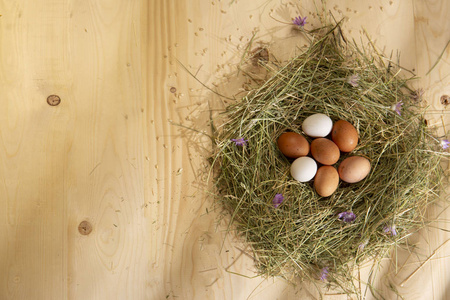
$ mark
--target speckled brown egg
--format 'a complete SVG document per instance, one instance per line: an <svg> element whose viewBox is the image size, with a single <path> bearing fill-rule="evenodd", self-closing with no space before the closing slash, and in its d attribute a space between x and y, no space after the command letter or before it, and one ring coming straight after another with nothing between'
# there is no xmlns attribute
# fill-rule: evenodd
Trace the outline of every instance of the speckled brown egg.
<svg viewBox="0 0 450 300"><path fill-rule="evenodd" d="M286 156L290 158L296 158L308 155L310 148L309 142L307 141L305 137L297 133L293 132L286 132L281 134L277 141L278 147L282 153Z"/></svg>
<svg viewBox="0 0 450 300"><path fill-rule="evenodd" d="M353 150L357 146L358 140L358 134L356 128L350 123L344 120L340 120L334 123L331 133L332 133L332 139L334 142L342 152L349 152Z"/></svg>
<svg viewBox="0 0 450 300"><path fill-rule="evenodd" d="M364 179L369 173L371 168L370 161L364 157L358 156L350 156L343 160L338 167L338 171L340 179L348 183L355 183L360 181Z"/></svg>
<svg viewBox="0 0 450 300"><path fill-rule="evenodd" d="M337 188L339 184L339 175L337 170L332 166L321 166L318 170L315 176L314 181L314 187L316 191L320 196L325 197L331 196Z"/></svg>
<svg viewBox="0 0 450 300"><path fill-rule="evenodd" d="M331 165L337 162L340 156L340 152L338 146L332 141L328 139L324 138L318 138L313 140L311 144L311 153L314 159L318 162L324 165Z"/></svg>

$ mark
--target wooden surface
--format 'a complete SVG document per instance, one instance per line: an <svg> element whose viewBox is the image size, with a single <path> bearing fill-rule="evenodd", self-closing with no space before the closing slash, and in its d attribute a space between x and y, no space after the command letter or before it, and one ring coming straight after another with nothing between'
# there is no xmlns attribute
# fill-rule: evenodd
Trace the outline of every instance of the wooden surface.
<svg viewBox="0 0 450 300"><path fill-rule="evenodd" d="M2 0L0 4L0 232L0 299L319 299L319 293L314 287L288 284L284 280L255 278L251 259L246 255L245 245L224 233L226 227L220 222L207 195L208 179L206 159L210 145L206 137L172 124L177 122L204 132L208 129L209 104L220 103L219 98L201 84L214 88L227 95L234 95L241 91L242 79L233 75L250 40L255 35L252 48L264 43L282 59L293 56L300 35L287 24L298 14L308 16L307 28L317 23L311 1L251 0L85 0ZM425 90L424 97L431 107L428 121L444 136L450 124L447 108L440 103L441 95L450 95L450 46L443 50L450 38L450 2L446 0L372 0L329 0L326 7L338 18L346 17L345 29L349 36L360 38L362 25L385 54L400 52L402 65L422 77L415 84ZM395 294L385 285L391 282L406 299L449 299L450 289L450 243L445 245L401 287L402 282L441 245L449 238L449 212L444 204L429 209L428 216L438 220L411 239L419 246L418 254L410 254L407 250L397 249L378 272L376 284L386 299L396 299ZM47 105L46 98L52 94L60 95L62 102L57 106ZM324 299L348 298L323 289ZM87 220L93 231L85 235L79 224ZM440 56L438 64L427 74ZM362 269L363 281L368 278ZM372 299L369 291L365 299Z"/></svg>

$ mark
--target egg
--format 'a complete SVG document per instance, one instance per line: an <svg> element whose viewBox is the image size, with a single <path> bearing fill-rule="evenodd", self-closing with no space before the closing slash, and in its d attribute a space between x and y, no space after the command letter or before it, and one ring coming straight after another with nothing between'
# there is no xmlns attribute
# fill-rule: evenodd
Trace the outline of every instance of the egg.
<svg viewBox="0 0 450 300"><path fill-rule="evenodd" d="M291 174L294 179L300 182L305 182L309 181L314 178L315 175L317 171L317 163L312 158L305 156L298 158L294 160L291 166L290 171Z"/></svg>
<svg viewBox="0 0 450 300"><path fill-rule="evenodd" d="M314 187L316 191L319 195L323 197L327 197L333 194L337 188L339 184L339 175L337 170L332 166L321 166L317 171L314 180Z"/></svg>
<svg viewBox="0 0 450 300"><path fill-rule="evenodd" d="M362 180L369 174L371 167L369 160L363 157L359 156L350 156L343 160L338 167L338 171L340 179L348 183L354 183L358 182Z"/></svg>
<svg viewBox="0 0 450 300"><path fill-rule="evenodd" d="M282 153L286 156L290 158L297 158L301 156L305 156L309 153L310 147L309 143L304 136L294 132L286 132L281 134L277 141L278 147Z"/></svg>
<svg viewBox="0 0 450 300"><path fill-rule="evenodd" d="M327 115L318 113L310 116L305 119L302 124L302 129L304 133L311 137L325 137L331 132L333 124L332 121Z"/></svg>
<svg viewBox="0 0 450 300"><path fill-rule="evenodd" d="M344 120L338 120L333 126L331 135L332 139L342 152L351 152L357 146L358 140L358 134L356 128L350 123Z"/></svg>
<svg viewBox="0 0 450 300"><path fill-rule="evenodd" d="M324 138L318 138L313 140L311 144L311 153L314 159L318 162L325 165L330 165L334 164L338 161L340 156L340 152L338 146L332 141L328 139Z"/></svg>

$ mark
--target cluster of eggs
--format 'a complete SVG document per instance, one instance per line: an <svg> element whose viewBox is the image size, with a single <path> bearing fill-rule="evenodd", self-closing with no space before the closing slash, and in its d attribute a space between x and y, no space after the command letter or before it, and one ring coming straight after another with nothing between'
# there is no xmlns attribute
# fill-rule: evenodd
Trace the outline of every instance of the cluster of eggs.
<svg viewBox="0 0 450 300"><path fill-rule="evenodd" d="M332 120L327 116L323 114L315 114L306 118L302 124L302 129L305 134L313 139L311 143L301 134L293 132L286 132L280 135L277 141L278 146L281 152L288 158L295 159L291 165L290 172L293 178L301 182L308 182L314 178L314 187L316 191L320 196L325 197L332 195L339 185L339 179L348 183L355 183L360 181L366 177L369 173L371 168L369 160L361 156L349 156L340 162L337 171L334 166L339 160L341 152L346 153L351 152L357 146L358 140L358 134L356 128L350 123L344 120L339 120L333 124ZM331 139L327 138L331 132ZM312 157L308 156L310 153Z"/></svg>

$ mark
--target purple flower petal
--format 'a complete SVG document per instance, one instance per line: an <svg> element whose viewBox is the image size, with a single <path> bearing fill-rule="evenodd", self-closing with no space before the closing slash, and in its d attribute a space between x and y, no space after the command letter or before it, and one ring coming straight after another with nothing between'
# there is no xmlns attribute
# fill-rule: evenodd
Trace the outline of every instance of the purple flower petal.
<svg viewBox="0 0 450 300"><path fill-rule="evenodd" d="M329 272L327 267L324 267L321 271L320 275L320 279L321 281L325 281L327 279L328 275Z"/></svg>
<svg viewBox="0 0 450 300"><path fill-rule="evenodd" d="M356 219L356 215L352 212L342 212L338 214L338 218L342 221L347 223L351 223L352 222Z"/></svg>
<svg viewBox="0 0 450 300"><path fill-rule="evenodd" d="M391 232L393 236L396 236L397 234L395 227L396 226L393 226Z"/></svg>
<svg viewBox="0 0 450 300"><path fill-rule="evenodd" d="M392 236L396 236L397 234L395 225L391 226L385 226L383 229L384 232L387 233L391 234Z"/></svg>
<svg viewBox="0 0 450 300"><path fill-rule="evenodd" d="M347 83L348 83L354 87L358 87L359 85L359 76L358 74L354 74L350 76L347 79Z"/></svg>
<svg viewBox="0 0 450 300"><path fill-rule="evenodd" d="M367 239L363 241L358 247L360 251L364 250L365 246L369 243L369 239Z"/></svg>
<svg viewBox="0 0 450 300"><path fill-rule="evenodd" d="M249 141L244 139L244 138L240 138L236 139L232 139L230 140L236 144L236 146L245 146L247 145L247 141Z"/></svg>
<svg viewBox="0 0 450 300"><path fill-rule="evenodd" d="M274 198L272 202L275 208L279 208L277 207L283 202L284 198L285 197L281 194L279 194L277 193Z"/></svg>
<svg viewBox="0 0 450 300"><path fill-rule="evenodd" d="M441 143L442 148L445 149L449 148L450 143L446 138L445 140L441 140L440 145Z"/></svg>
<svg viewBox="0 0 450 300"><path fill-rule="evenodd" d="M401 111L403 103L404 102L400 101L396 104L392 106L394 107L392 107L395 112L399 115L401 116Z"/></svg>
<svg viewBox="0 0 450 300"><path fill-rule="evenodd" d="M300 27L304 27L306 23L306 19L307 17L302 18L299 16L295 18L294 17L293 24L296 25Z"/></svg>

